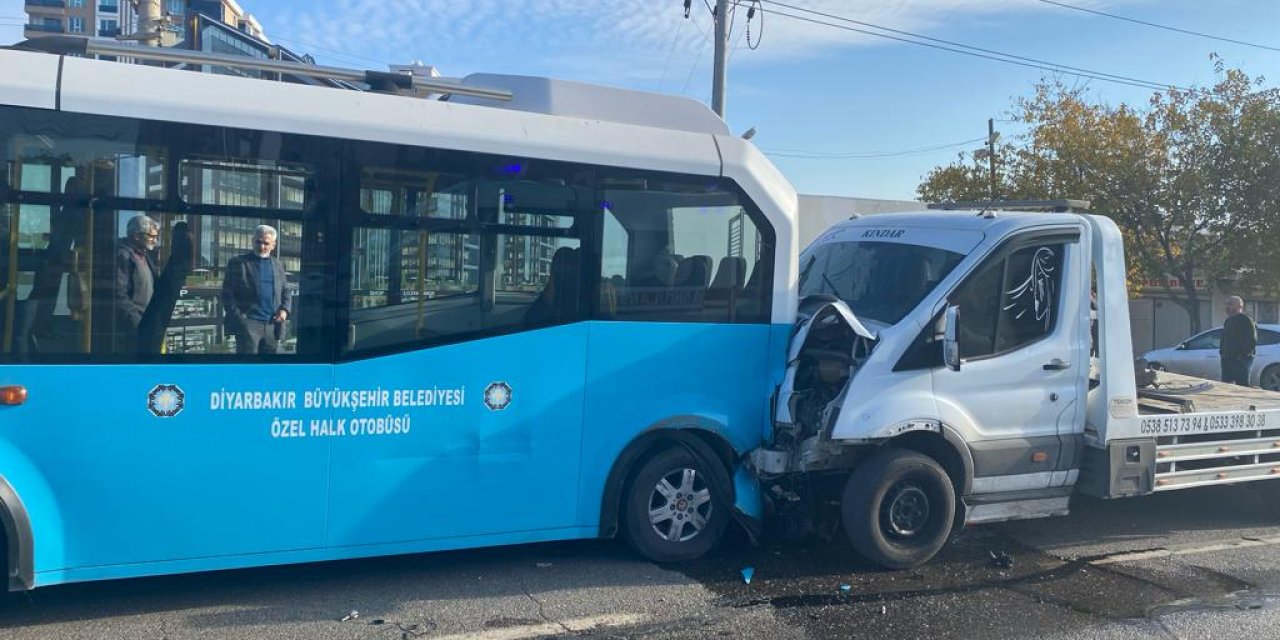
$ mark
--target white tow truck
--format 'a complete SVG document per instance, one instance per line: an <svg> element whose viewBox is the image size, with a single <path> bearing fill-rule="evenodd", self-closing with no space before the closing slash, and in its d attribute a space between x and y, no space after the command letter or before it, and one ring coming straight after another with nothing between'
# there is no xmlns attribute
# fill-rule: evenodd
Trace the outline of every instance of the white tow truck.
<svg viewBox="0 0 1280 640"><path fill-rule="evenodd" d="M763 484L765 499L775 515L807 515L833 503L855 549L874 562L888 568L906 568L929 561L943 546L954 526L1067 514L1072 493L1115 499L1203 485L1247 483L1280 477L1280 394L1163 374L1161 385L1140 389L1130 333L1122 233L1109 218L1079 212L1088 203L1055 201L880 215L846 221L828 230L800 255L801 306L784 377L775 397L773 432L766 445L750 454L748 463Z"/></svg>

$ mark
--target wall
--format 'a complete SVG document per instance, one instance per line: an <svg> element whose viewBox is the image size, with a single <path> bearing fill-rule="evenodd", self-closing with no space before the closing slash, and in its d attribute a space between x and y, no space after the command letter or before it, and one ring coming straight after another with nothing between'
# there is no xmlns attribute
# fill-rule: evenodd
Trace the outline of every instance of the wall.
<svg viewBox="0 0 1280 640"><path fill-rule="evenodd" d="M798 224L799 242L802 249L820 234L832 225L848 219L855 214L860 216L882 213L926 210L925 203L914 201L884 200L833 196L809 195L800 194L799 199L799 217Z"/></svg>

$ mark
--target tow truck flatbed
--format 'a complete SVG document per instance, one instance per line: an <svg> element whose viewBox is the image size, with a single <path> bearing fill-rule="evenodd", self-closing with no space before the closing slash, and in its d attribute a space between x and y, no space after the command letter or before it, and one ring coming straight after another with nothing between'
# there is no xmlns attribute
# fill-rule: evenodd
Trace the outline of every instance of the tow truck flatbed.
<svg viewBox="0 0 1280 640"><path fill-rule="evenodd" d="M1280 477L1280 393L1164 372L1160 372L1156 387L1139 391L1139 410L1142 433L1156 436L1154 491L1159 491L1215 484L1223 484Z"/></svg>

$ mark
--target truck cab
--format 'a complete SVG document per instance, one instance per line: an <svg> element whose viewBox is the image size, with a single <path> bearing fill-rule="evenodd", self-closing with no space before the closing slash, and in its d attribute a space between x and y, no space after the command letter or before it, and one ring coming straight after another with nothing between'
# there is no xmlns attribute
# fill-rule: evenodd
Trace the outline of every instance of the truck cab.
<svg viewBox="0 0 1280 640"><path fill-rule="evenodd" d="M776 511L807 501L789 490L802 475L810 486L832 485L844 529L859 552L885 567L902 568L924 563L940 549L953 526L1067 514L1070 495L1080 487L1099 497L1124 497L1152 492L1194 470L1223 474L1217 463L1189 470L1156 463L1160 449L1180 444L1155 437L1158 421L1141 416L1129 324L1123 238L1111 219L1075 212L1080 203L1052 204L1053 213L984 208L879 215L849 220L828 230L800 255L800 312L790 345L785 376L775 397L773 431L767 444L749 459ZM1280 395L1246 389L1211 412L1243 429L1230 438L1259 440L1268 410ZM1218 463L1242 466L1238 458L1219 457ZM1255 457L1251 464L1266 466L1270 461Z"/></svg>

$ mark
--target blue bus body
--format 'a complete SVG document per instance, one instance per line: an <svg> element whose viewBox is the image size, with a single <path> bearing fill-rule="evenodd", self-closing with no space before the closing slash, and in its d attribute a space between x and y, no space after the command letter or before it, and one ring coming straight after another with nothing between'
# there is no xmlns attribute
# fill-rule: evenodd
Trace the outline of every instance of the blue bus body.
<svg viewBox="0 0 1280 640"><path fill-rule="evenodd" d="M0 141L9 171L0 185L0 388L23 387L26 401L0 407L0 519L4 527L10 589L81 581L605 536L618 533L631 476L677 433L693 434L700 463L714 458L731 478L736 512L759 518L759 490L741 470L740 457L760 444L769 426L771 394L783 371L792 301L774 293L795 274L789 187L738 176L720 159L708 173L659 171L624 156L611 166L584 141L581 161L514 141L506 154L432 147L430 134L398 143L353 133L285 131L115 114L78 113L13 100L0 85ZM227 257L241 254L260 223L279 228L279 251L294 304L277 354L242 354L219 290ZM110 310L120 295L120 235L137 215L147 215L161 226L156 283L175 271L178 281L156 334L128 334ZM83 74L170 74L196 88L207 76L67 58L64 84ZM357 94L236 79L236 88L313 99L337 94L335 111L362 105ZM729 153L737 142L671 131L673 140ZM452 107L463 114L431 126L455 130L484 107ZM185 232L191 238L191 265L176 265ZM0 51L0 66L14 65L22 54ZM502 115L541 123L547 116Z"/></svg>

